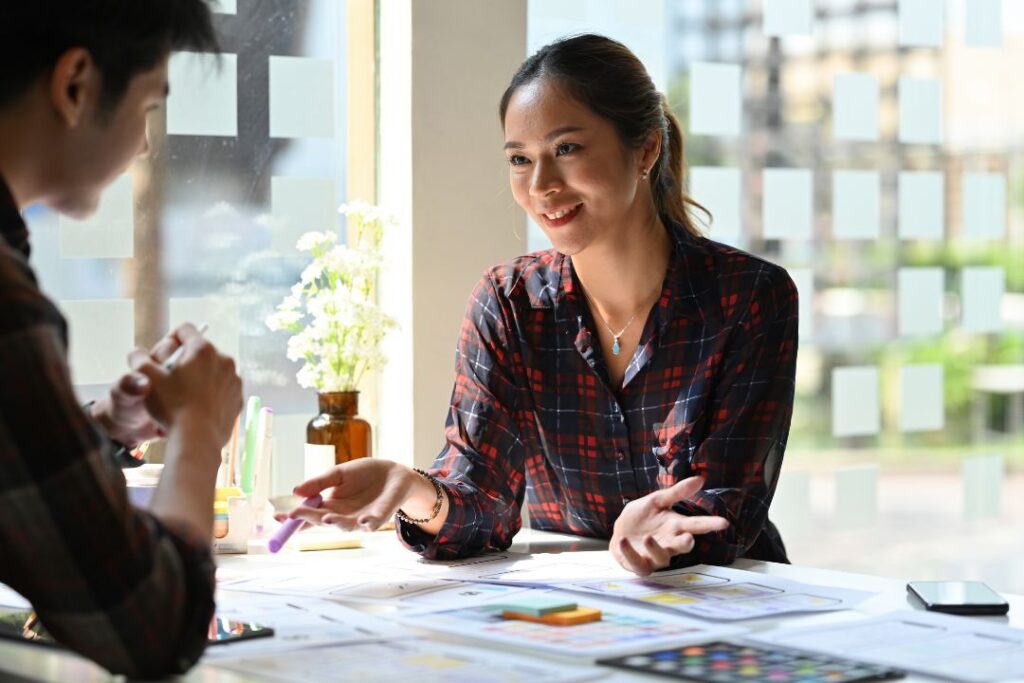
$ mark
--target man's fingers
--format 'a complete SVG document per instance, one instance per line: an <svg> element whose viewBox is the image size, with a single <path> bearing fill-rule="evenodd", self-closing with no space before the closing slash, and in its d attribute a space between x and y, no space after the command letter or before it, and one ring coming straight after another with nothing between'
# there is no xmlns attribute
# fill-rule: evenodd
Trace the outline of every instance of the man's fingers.
<svg viewBox="0 0 1024 683"><path fill-rule="evenodd" d="M667 509L677 502L688 499L703 488L704 484L704 477L694 476L682 480L667 489L663 489L651 494L653 501L659 509Z"/></svg>
<svg viewBox="0 0 1024 683"><path fill-rule="evenodd" d="M122 376L115 387L115 391L127 396L134 397L141 397L146 395L151 385L148 378L144 374L138 373L129 373Z"/></svg>
<svg viewBox="0 0 1024 683"><path fill-rule="evenodd" d="M653 568L649 560L636 551L627 538L623 537L620 542L619 547L623 562L623 566L628 570L640 576L646 576L653 572Z"/></svg>
<svg viewBox="0 0 1024 683"><path fill-rule="evenodd" d="M682 518L683 523L683 529L688 532L696 535L722 531L728 528L730 524L728 520L722 517L716 516L687 516Z"/></svg>
<svg viewBox="0 0 1024 683"><path fill-rule="evenodd" d="M329 488L340 485L342 481L342 475L340 470L336 467L332 467L320 475L307 480L294 487L293 492L304 497L310 497L317 494Z"/></svg>

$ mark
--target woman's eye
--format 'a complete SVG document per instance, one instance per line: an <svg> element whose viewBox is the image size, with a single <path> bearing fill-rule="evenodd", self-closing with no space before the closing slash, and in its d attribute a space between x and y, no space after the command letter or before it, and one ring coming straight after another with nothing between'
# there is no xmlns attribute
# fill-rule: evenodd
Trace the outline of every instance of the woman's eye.
<svg viewBox="0 0 1024 683"><path fill-rule="evenodd" d="M516 166L521 165L527 163L527 159L521 155L511 155L508 160L511 166Z"/></svg>
<svg viewBox="0 0 1024 683"><path fill-rule="evenodd" d="M570 153L578 149L578 145L571 143L560 143L556 148L556 154L559 156Z"/></svg>

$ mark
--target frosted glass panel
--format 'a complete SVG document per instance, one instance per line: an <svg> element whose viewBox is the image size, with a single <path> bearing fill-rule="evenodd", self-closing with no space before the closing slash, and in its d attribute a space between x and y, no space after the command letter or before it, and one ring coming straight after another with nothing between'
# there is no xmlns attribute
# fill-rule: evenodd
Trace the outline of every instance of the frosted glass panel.
<svg viewBox="0 0 1024 683"><path fill-rule="evenodd" d="M877 368L869 367L841 367L833 369L832 380L832 411L833 435L837 437L856 436L866 436L878 434L880 427L879 379Z"/></svg>
<svg viewBox="0 0 1024 683"><path fill-rule="evenodd" d="M693 134L723 135L735 136L740 134L742 107L741 84L741 68L735 64L695 63L691 69L690 130Z"/></svg>

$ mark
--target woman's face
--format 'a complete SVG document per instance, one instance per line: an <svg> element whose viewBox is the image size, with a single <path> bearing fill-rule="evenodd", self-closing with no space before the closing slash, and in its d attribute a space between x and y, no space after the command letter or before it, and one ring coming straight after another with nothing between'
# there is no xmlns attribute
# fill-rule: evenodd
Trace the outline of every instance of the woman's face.
<svg viewBox="0 0 1024 683"><path fill-rule="evenodd" d="M511 190L516 201L543 230L557 250L566 255L577 254L591 244L626 237L622 225L645 209L640 202L650 203L650 195L638 192L644 153L640 150L629 150L622 143L613 125L570 96L563 88L546 78L540 78L517 89L509 101L504 121L505 151L509 163Z"/></svg>

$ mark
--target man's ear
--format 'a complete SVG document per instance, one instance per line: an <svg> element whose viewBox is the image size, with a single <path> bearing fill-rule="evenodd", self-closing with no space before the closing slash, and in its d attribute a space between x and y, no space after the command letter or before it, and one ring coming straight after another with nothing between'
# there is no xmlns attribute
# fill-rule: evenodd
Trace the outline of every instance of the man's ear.
<svg viewBox="0 0 1024 683"><path fill-rule="evenodd" d="M85 114L98 98L101 84L100 75L90 53L83 48L71 48L61 55L51 72L49 88L50 100L56 112L68 128L75 128L83 121Z"/></svg>

